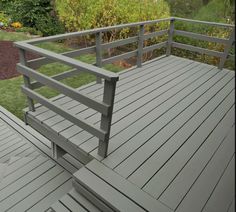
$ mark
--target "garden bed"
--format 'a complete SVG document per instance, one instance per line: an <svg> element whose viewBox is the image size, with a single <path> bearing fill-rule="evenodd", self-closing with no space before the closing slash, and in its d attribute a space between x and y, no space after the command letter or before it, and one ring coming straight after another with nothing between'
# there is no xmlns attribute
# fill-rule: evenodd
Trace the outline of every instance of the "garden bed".
<svg viewBox="0 0 236 212"><path fill-rule="evenodd" d="M11 41L0 41L0 80L12 78L20 75L16 70L16 65L19 61L19 54L17 49L13 46L13 42ZM38 57L37 55L29 53L27 53L26 56L27 59L34 59Z"/></svg>

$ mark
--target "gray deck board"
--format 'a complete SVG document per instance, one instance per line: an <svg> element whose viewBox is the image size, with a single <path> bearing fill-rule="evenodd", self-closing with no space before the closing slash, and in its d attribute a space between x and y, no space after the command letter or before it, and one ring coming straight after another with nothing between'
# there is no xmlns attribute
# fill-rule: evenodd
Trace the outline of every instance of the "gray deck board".
<svg viewBox="0 0 236 212"><path fill-rule="evenodd" d="M137 204L149 211L171 211L167 207L160 202L155 200L146 193L142 191L124 178L119 175L101 163L96 160L92 161L86 165L87 168L101 178L110 185L111 185L117 190L124 194Z"/></svg>
<svg viewBox="0 0 236 212"><path fill-rule="evenodd" d="M87 94L89 94L94 97L97 97L102 95L102 90L103 86L101 85L92 83L92 86L88 86L83 89L79 89L82 93ZM120 75L120 79L125 79L123 80L118 82L117 88L128 82L132 82L133 81L129 79L130 75L133 75L133 73L131 74L128 72L124 72ZM71 99L67 97L63 98L60 96L57 101L55 97L55 102L56 102L62 105L62 106L68 102L72 101L71 100ZM45 108L40 114L46 118L44 119L48 119L50 118L52 113L49 110L42 106L41 107ZM145 74L141 72L142 69L139 70L135 70L135 71L136 78L139 78ZM166 63L167 64L174 58L172 58L168 61L165 57L164 59L159 61L159 62L163 63L163 67ZM37 110L34 112L28 112L33 115L35 115L34 116L38 114ZM86 109L88 107L85 107L81 104L79 104L82 108ZM153 67L154 65L150 63L148 66L149 67ZM52 116L53 119L55 115L56 116L55 112ZM47 112L45 115L44 112ZM146 75L148 72L147 70ZM150 70L153 71L153 69ZM50 117L47 116L50 115ZM133 72L132 70L131 72Z"/></svg>
<svg viewBox="0 0 236 212"><path fill-rule="evenodd" d="M204 120L209 114L209 113L213 107L219 105L218 101L223 99L219 98L220 100L211 102L201 110L194 116L188 115L190 111L194 113L196 111L196 107L198 111L202 107L198 104L204 103L203 101L195 102L195 108L189 107L187 113L183 113L174 120L165 128L153 137L133 154L133 157L129 157L129 163L128 166L125 160L125 169L122 168L118 170L117 167L115 170L123 176L129 177L130 180L141 187L143 187L163 164L162 163L169 157L174 154L186 139L196 130L198 130L198 127ZM142 156L138 158L136 156L142 152ZM232 101L233 94L228 98ZM149 148L149 155L146 153ZM228 106L231 107L233 102L232 103ZM151 189L153 184L151 184L150 187ZM221 108L216 112L219 112ZM220 94L219 92L219 97L221 97ZM153 169L155 166L156 170ZM181 128L179 131L179 126ZM203 133L198 131L196 132ZM141 178L138 176L142 176ZM225 105L221 106L224 107Z"/></svg>
<svg viewBox="0 0 236 212"><path fill-rule="evenodd" d="M145 70L146 73L145 77L140 77L133 81L125 84L123 83L120 87L118 82L117 87L116 103L120 101L118 100L128 96L129 96L133 93L138 92L136 91L142 89L142 85L145 86L147 86L147 82L146 84L145 81L152 79L153 76L158 75L161 80L161 76L159 76L158 73L160 74L158 71L154 72L153 69L155 70L153 67L150 77L150 74L148 74L148 70ZM84 105L79 105L79 107L76 107L70 110L70 112L74 114L74 113L79 112L79 115L85 118L86 118L94 114L96 114L96 119L93 115L90 119L92 119L92 121L96 123L99 118L100 117L98 113L91 109L87 109L87 107L82 106ZM102 90L100 89L98 94L97 95L98 91L94 92L93 92L91 96L97 96L101 97ZM163 72L162 74L166 75L169 73L167 72ZM58 118L54 116L53 120ZM53 122L51 118L49 123ZM47 120L46 119L45 124L48 124ZM168 69L168 65L165 69L166 70ZM137 87L131 87L135 85ZM179 63L181 62L179 61L178 61ZM174 64L171 65L174 66ZM128 89L130 88L132 88L132 89ZM84 111L82 112L80 112L80 111ZM147 79L144 78L146 77ZM55 127L57 126L52 126Z"/></svg>
<svg viewBox="0 0 236 212"><path fill-rule="evenodd" d="M234 200L232 200L230 205L227 211L228 212L235 212L235 195L233 199Z"/></svg>
<svg viewBox="0 0 236 212"><path fill-rule="evenodd" d="M170 121L178 114L177 107L179 111L185 108L183 103L187 104L191 102L187 99L183 102L181 106L176 103L181 102L187 94L191 95L191 91L194 97L197 97L193 90L198 88L198 83L205 82L208 78L212 76L213 72L207 73L209 75L205 75L200 78L199 81L194 78L189 79L189 81L185 81L183 88L180 83L180 85L167 93L167 92L163 95L162 99L157 99L157 104L153 104L158 106L158 100L159 100L160 106L155 108L152 112L143 117L132 125L128 129L123 131L123 133L127 132L126 136L129 141L124 144L118 149L120 143L122 142L119 133L115 138L114 136L114 141L111 139L110 151L111 153L109 157L117 158L115 160L105 159L102 161L110 167L114 167L127 157L139 146L144 142L144 137L150 136L146 131L145 125L150 127L150 122L154 127L156 129L151 132L155 133L164 126ZM175 93L184 88L187 84L191 83L191 87L186 88L180 93ZM135 129L136 129L143 134L136 134ZM174 96L173 98L167 98ZM137 117L133 115L134 118ZM155 122L153 121L158 120ZM160 103L163 102L163 104ZM168 113L165 112L168 111Z"/></svg>
<svg viewBox="0 0 236 212"><path fill-rule="evenodd" d="M124 142L129 139L118 138L121 136L126 136L127 129L130 137L131 132L135 134L141 130L138 128L149 124L153 121L150 121L144 117L147 115L152 119L153 117L150 113L155 114L160 107L157 106L165 107L163 112L167 111L166 106L167 105L170 107L173 105L167 103L167 101L175 94L179 92L182 89L188 84L193 82L195 80L201 75L201 71L195 75L190 78L190 77L179 79L178 78L174 80L169 84L153 91L152 93L137 101L143 103L143 107L141 107L135 110L135 103L129 106L134 110L128 115L122 119L118 122L115 122L112 126L111 133L110 146L109 144L108 155L112 152ZM95 139L90 139L80 146L85 150L90 152L91 151L95 152L97 147ZM86 140L88 137L86 133L84 133L84 137L80 138ZM119 117L119 114L115 114L113 121L115 118L115 116ZM149 100L145 99L149 97ZM144 123L146 119L147 123ZM141 122L144 124L141 126ZM177 94L176 98L179 96ZM137 123L135 127L135 123Z"/></svg>
<svg viewBox="0 0 236 212"><path fill-rule="evenodd" d="M229 210L235 192L232 188L232 175L234 159L234 136L232 131L235 121L234 117L235 111L234 91L235 87L234 79L235 73L226 69L220 70L213 66L173 56L169 56L149 63L140 68L136 68L120 73L120 80L117 84L110 139L107 158L101 158L97 153L98 139L60 116L41 106L39 112L26 112L32 121L36 120L44 128L53 130L55 139L63 138L66 142L70 142L81 151L98 160L102 165L94 165L92 160L80 173L80 180L94 193L98 192L100 196L118 208L117 202L128 204L133 211L134 202L138 203L142 209L149 211L155 211L155 204L162 204L171 210L182 211L213 211L217 208L223 212ZM61 96L52 99L57 102L71 114L82 117L91 122L96 126L100 126L100 114L69 98ZM89 86L81 88L80 92L101 100L103 86L92 82ZM64 201L59 201L52 206L70 210L66 201L72 201L70 205L76 205L68 195ZM125 194L132 202L126 203L127 199L120 194ZM141 193L149 196L147 199L140 197ZM78 161L71 159L71 164L76 165ZM114 192L114 197L109 196L108 192ZM108 190L102 190L101 184ZM216 206L222 202L221 206Z"/></svg>
<svg viewBox="0 0 236 212"><path fill-rule="evenodd" d="M229 208L231 201L232 198L234 198L235 188L235 173L234 169L235 165L235 156L231 161L225 172L222 177L222 178L217 185L211 196L207 202L206 205L203 210L205 212L216 212L227 211L228 207Z"/></svg>
<svg viewBox="0 0 236 212"><path fill-rule="evenodd" d="M173 208L175 208L190 187L194 181L198 176L198 175L222 143L224 138L227 134L229 130L228 130L232 125L234 121L234 109L231 109L226 115L220 123L216 127L206 140L201 145L195 154L193 154L187 162L180 164L182 160L178 161L181 157L180 153L176 154L165 166L159 173L160 184L160 188L159 188L161 197L159 198L163 202L167 202ZM162 185L166 185L165 189Z"/></svg>
<svg viewBox="0 0 236 212"><path fill-rule="evenodd" d="M71 156L67 154L56 163L47 155L50 155L50 141L25 124L20 120L0 106L0 133L1 137L0 144L0 172L3 176L0 181L0 212L11 211L15 211L19 212L28 211L36 212L46 210L51 205L57 201L66 194L70 192L72 188L72 173L79 169L82 165L81 163ZM83 199L82 202L90 208L91 206L87 199ZM64 165L67 169L63 169Z"/></svg>
<svg viewBox="0 0 236 212"><path fill-rule="evenodd" d="M178 206L176 211L180 211L183 212L191 210L192 211L200 211L203 207L217 183L220 179L222 174L224 173L226 168L227 168L234 157L234 150L233 146L234 140L234 128L223 144L219 149L207 166L198 178L191 188L188 193Z"/></svg>

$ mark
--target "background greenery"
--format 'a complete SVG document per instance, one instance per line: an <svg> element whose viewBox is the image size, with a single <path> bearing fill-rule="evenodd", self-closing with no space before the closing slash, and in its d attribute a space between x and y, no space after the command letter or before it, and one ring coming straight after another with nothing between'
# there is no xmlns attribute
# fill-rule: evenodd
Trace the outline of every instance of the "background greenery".
<svg viewBox="0 0 236 212"><path fill-rule="evenodd" d="M234 24L235 16L235 4L233 0L132 0L48 0L0 0L0 20L7 28L13 22L19 22L23 24L22 28L16 29L17 32L7 32L0 30L0 40L9 40L14 41L23 40L31 38L30 34L37 34L41 36L45 36L63 33L67 31L75 31L99 27L109 26L118 24L162 18L171 16L175 16L207 21L220 22ZM12 79L0 81L0 104L22 119L22 110L26 105L26 99L20 90L20 86L23 82L22 77L17 77ZM176 21L175 28L223 38L228 38L231 32L222 28L208 27L202 25L184 24ZM173 49L173 54L207 63L215 65L220 61L216 58L178 49ZM213 43L205 42L179 36L175 36L174 39L179 42L220 51L223 51L223 46ZM103 37L106 43L113 40L131 36L137 33L137 28L116 30L107 32ZM49 76L63 72L69 69L68 66L58 63L53 63L41 67L39 71ZM61 81L73 87L78 87L94 80L93 76L87 74L84 74ZM64 42L60 41L59 43L44 43L39 46L59 53L70 50L72 46L68 46L68 41ZM37 91L47 97L51 97L58 94L55 90L47 88L42 88ZM95 56L90 54L75 58L92 64L95 60ZM146 32L155 31L167 27L164 23L145 28ZM85 37L84 40L78 40L79 45L89 45L94 42L94 37ZM120 66L111 64L104 67L107 69L116 72L124 69ZM144 45L149 45L166 39L166 37L161 37L157 39L148 40ZM226 67L231 69L235 69L234 62L227 62ZM153 56L161 55L162 51L155 51ZM126 48L131 49L135 47L130 45ZM115 52L107 52L111 55ZM232 47L232 53L235 51Z"/></svg>

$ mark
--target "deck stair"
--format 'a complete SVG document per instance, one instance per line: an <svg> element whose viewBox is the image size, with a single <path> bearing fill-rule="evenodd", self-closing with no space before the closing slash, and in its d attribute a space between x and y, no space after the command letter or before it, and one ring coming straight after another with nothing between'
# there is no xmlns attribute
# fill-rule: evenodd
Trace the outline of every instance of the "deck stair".
<svg viewBox="0 0 236 212"><path fill-rule="evenodd" d="M57 201L48 208L45 212L78 212L88 212L86 211L93 212L99 212L100 210L87 199L79 193L73 188L59 200Z"/></svg>
<svg viewBox="0 0 236 212"><path fill-rule="evenodd" d="M154 212L159 211L164 212L168 212L173 211L166 206L138 188L138 187L116 173L95 159L94 159L84 167L77 171L74 175L73 185L77 191L83 195L92 202L103 211L127 211L131 212L146 211Z"/></svg>

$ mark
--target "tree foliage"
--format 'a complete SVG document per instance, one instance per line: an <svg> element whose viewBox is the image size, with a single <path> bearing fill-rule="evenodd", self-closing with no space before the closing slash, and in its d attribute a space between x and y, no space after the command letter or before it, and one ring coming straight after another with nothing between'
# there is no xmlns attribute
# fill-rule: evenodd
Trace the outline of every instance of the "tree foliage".
<svg viewBox="0 0 236 212"><path fill-rule="evenodd" d="M193 17L203 5L204 4L206 4L206 1L202 0L166 0L168 3L169 4L172 16L176 16L180 17L189 18Z"/></svg>
<svg viewBox="0 0 236 212"><path fill-rule="evenodd" d="M133 1L127 0L67 0L55 0L56 4L56 9L59 15L61 20L65 23L65 25L70 31L74 31L108 26L126 23L148 20L161 18L169 16L169 8L167 3L163 0L135 0Z"/></svg>

